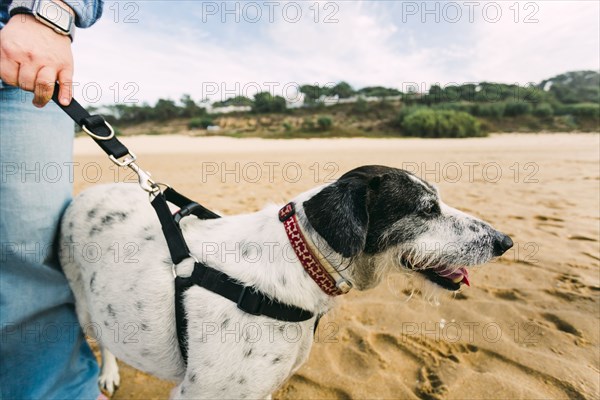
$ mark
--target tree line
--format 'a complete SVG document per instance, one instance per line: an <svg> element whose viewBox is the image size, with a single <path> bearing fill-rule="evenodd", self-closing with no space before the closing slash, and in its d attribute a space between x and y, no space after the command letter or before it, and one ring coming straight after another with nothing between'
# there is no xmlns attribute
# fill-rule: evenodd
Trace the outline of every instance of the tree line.
<svg viewBox="0 0 600 400"><path fill-rule="evenodd" d="M374 86L355 89L348 83L343 81L333 85L303 84L298 89L304 96L303 109L320 111L332 103L331 98L352 100L354 104L352 108L358 114L377 113L375 109L391 97L403 105L398 112L389 122L389 126L408 134L435 136L480 136L480 119L498 120L526 116L545 119L561 116L596 120L600 119L600 74L595 71L573 71L544 80L537 84L520 85L488 82L442 85L432 85L425 94L411 89L404 92L394 88ZM109 121L126 125L150 121L166 121L178 118L192 119L191 128L204 128L212 123L213 119L204 105L195 101L187 94L181 97L178 102L168 99L160 99L152 106L148 104L116 104L107 107ZM293 113L298 111L289 108L284 97L261 91L252 97L238 96L213 103L211 107L242 106L250 107L250 112L256 114L281 113ZM319 126L329 130L334 124L323 122ZM375 105L366 103L376 97L382 101Z"/></svg>

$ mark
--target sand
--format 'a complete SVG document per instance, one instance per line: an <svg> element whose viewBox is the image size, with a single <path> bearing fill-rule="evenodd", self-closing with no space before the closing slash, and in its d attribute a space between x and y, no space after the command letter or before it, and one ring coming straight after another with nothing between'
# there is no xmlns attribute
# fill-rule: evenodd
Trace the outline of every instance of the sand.
<svg viewBox="0 0 600 400"><path fill-rule="evenodd" d="M151 171L159 181L168 183L207 206L228 214L256 211L269 202L283 203L298 193L336 177L354 167L370 163L409 168L439 187L445 202L479 217L512 236L516 246L497 261L472 270L471 286L437 306L417 297L407 301L401 272L389 276L378 288L363 293L353 292L340 299L337 309L323 319L309 361L273 397L277 399L343 398L600 398L599 326L600 306L600 251L599 246L600 138L599 134L553 134L521 135L503 134L485 138L458 140L380 139L276 140L156 136L124 138L125 143L138 154L140 165ZM76 192L95 183L132 178L124 171L118 172L89 138L78 138L75 145L76 163L75 172ZM173 383L159 381L122 364L122 385L114 399L165 399Z"/></svg>

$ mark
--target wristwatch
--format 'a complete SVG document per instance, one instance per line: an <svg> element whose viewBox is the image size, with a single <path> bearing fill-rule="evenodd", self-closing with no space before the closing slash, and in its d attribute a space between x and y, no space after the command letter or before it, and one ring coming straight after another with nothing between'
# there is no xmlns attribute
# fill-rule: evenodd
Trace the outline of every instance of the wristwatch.
<svg viewBox="0 0 600 400"><path fill-rule="evenodd" d="M29 14L34 16L37 20L51 28L58 33L70 37L71 41L74 39L75 23L73 16L66 10L57 4L50 0L13 0L9 7L9 14L11 17L18 14Z"/></svg>

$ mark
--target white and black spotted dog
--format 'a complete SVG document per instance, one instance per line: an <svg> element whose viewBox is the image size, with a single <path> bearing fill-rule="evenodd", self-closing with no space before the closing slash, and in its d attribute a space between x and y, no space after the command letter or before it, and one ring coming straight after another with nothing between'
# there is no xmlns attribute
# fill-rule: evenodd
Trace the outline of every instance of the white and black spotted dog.
<svg viewBox="0 0 600 400"><path fill-rule="evenodd" d="M172 392L172 398L267 398L307 360L313 339L314 318L300 323L282 322L263 316L250 315L238 309L234 302L200 287L193 287L186 292L184 304L188 322L188 362L186 367L179 350L175 323L172 263L160 225L145 193L137 185L118 184L91 188L77 197L66 212L61 229L61 261L74 293L80 324L97 335L102 349L101 387L110 393L120 384L115 356L134 367L162 378L180 382ZM513 245L511 239L484 222L445 205L434 187L406 171L382 166L364 166L348 172L335 182L306 192L293 199L299 224L313 246L355 289L362 290L375 287L390 270L412 270L430 284L454 291L469 280L466 267L484 263L502 254ZM278 217L278 206L269 206L259 212L207 220L184 218L181 224L184 236L193 254L211 267L224 272L242 283L253 286L276 300L322 315L335 303L307 273L290 247L287 235ZM180 276L191 274L194 260L188 259L176 267Z"/></svg>

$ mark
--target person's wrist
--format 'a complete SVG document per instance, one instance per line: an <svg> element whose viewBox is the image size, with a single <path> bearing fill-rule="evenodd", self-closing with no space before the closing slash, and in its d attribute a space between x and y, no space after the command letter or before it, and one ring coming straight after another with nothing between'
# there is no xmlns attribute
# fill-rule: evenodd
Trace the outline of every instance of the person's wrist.
<svg viewBox="0 0 600 400"><path fill-rule="evenodd" d="M62 36L69 37L71 42L73 41L74 32L75 28L75 21L76 15L73 9L67 4L60 0L48 0L53 4L65 11L71 16L72 21L71 30L68 35L64 35L41 21L37 17L32 14L34 13L24 12L27 7L22 8L17 7L18 11L14 10L15 14L13 15L11 10L11 16L9 20L9 23L17 19L21 22L31 24L36 24L43 25L47 28L52 29L56 35ZM17 2L19 0L13 0Z"/></svg>

